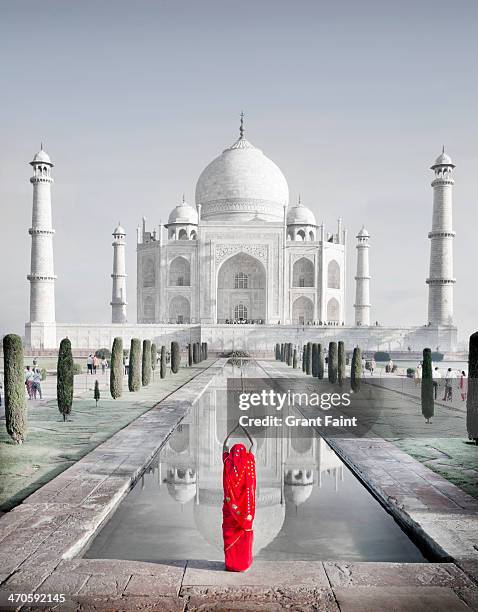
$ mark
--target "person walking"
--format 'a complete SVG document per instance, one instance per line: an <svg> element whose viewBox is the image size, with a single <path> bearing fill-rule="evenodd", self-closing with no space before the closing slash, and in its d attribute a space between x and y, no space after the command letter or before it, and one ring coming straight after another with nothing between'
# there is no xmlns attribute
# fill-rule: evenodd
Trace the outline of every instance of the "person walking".
<svg viewBox="0 0 478 612"><path fill-rule="evenodd" d="M124 359L124 371L125 375L128 375L129 371L129 359L130 358L126 357Z"/></svg>
<svg viewBox="0 0 478 612"><path fill-rule="evenodd" d="M34 370L32 381L32 385L33 395L34 399L37 399L37 392L39 395L39 399L42 399L41 380L41 375L40 368L39 370L38 368Z"/></svg>
<svg viewBox="0 0 478 612"><path fill-rule="evenodd" d="M416 367L414 377L416 387L419 383L420 384L422 376L422 364L423 363L419 362Z"/></svg>
<svg viewBox="0 0 478 612"><path fill-rule="evenodd" d="M452 391L453 373L451 368L448 368L448 369L445 376L445 391L443 401L452 401Z"/></svg>
<svg viewBox="0 0 478 612"><path fill-rule="evenodd" d="M433 373L433 379L434 397L435 401L437 398L438 390L439 382L438 382L442 377L441 373L438 367L435 367Z"/></svg>
<svg viewBox="0 0 478 612"><path fill-rule="evenodd" d="M93 374L93 357L90 353L87 359L87 374Z"/></svg>
<svg viewBox="0 0 478 612"><path fill-rule="evenodd" d="M97 368L99 364L99 360L95 353L95 355L93 357L93 372L96 376L97 370Z"/></svg>
<svg viewBox="0 0 478 612"><path fill-rule="evenodd" d="M103 376L105 374L106 370L108 367L108 360L107 362L106 358L103 358L101 362L101 367Z"/></svg>
<svg viewBox="0 0 478 612"><path fill-rule="evenodd" d="M374 371L376 366L376 362L375 361L373 357L370 362L370 372L372 377L374 375Z"/></svg>
<svg viewBox="0 0 478 612"><path fill-rule="evenodd" d="M27 391L29 399L31 400L33 396L32 390L33 380L33 372L29 365L26 366L25 375L25 384Z"/></svg>
<svg viewBox="0 0 478 612"><path fill-rule="evenodd" d="M461 401L465 402L467 398L467 394L468 382L465 371L462 371L459 380L459 385L461 397Z"/></svg>

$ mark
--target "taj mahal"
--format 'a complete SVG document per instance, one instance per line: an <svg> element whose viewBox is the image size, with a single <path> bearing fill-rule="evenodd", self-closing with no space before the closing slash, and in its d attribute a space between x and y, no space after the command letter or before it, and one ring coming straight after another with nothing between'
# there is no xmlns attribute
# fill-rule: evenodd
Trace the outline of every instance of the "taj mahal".
<svg viewBox="0 0 478 612"><path fill-rule="evenodd" d="M42 147L30 163L32 167L33 205L31 234L30 317L25 329L25 344L33 350L55 349L63 337L68 337L75 349L87 350L111 345L114 337L120 336L126 344L134 337L165 343L175 339L184 344L200 340L208 342L212 351L247 350L257 354L270 351L277 341L290 342L344 340L349 345L371 350L420 350L426 345L446 352L456 349L457 330L453 322L453 253L452 198L454 165L444 149L432 166L433 204L429 276L426 280L429 295L428 316L417 326L383 326L373 322L370 294L370 236L364 225L355 235L356 262L354 320L347 321L346 257L349 237L340 217L328 228L301 199L290 203L288 181L276 164L246 138L242 114L238 139L207 165L197 180L194 206L182 198L170 213L167 224L149 227L144 217L136 232L137 266L137 322L131 322L127 306L126 231L119 223L113 232L113 253L111 323L62 323L55 319L55 277L54 269L51 191L53 162Z"/></svg>

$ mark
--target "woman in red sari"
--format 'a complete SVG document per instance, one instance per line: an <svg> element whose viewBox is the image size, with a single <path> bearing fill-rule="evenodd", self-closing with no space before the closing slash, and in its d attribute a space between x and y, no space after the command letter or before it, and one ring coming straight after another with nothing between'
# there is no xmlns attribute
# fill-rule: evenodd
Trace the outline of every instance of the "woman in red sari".
<svg viewBox="0 0 478 612"><path fill-rule="evenodd" d="M253 522L255 514L255 492L256 488L255 459L252 450L252 440L246 430L251 446L248 452L243 444L234 444L229 452L226 445L227 437L223 449L223 484L224 492L223 515L223 535L226 571L244 572L251 566L253 558L252 554L253 538Z"/></svg>

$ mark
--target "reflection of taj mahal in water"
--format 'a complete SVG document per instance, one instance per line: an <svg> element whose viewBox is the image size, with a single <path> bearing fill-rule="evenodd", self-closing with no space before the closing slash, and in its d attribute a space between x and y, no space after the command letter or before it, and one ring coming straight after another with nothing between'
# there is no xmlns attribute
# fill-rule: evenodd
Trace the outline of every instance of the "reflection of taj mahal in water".
<svg viewBox="0 0 478 612"><path fill-rule="evenodd" d="M453 323L453 254L452 197L454 164L444 151L432 166L434 196L429 275L427 281L429 292L428 316L423 325L408 327L374 325L371 314L369 250L370 236L364 226L356 235L356 261L354 319L351 324L346 322L346 263L347 233L340 218L331 232L316 217L314 212L300 201L290 204L288 182L277 165L246 139L242 119L239 138L205 167L196 184L194 207L184 200L172 209L166 224L148 230L145 219L137 231L137 323L127 323L126 231L119 223L113 233L112 314L111 323L58 323L55 314L55 277L53 262L53 230L50 192L53 162L43 149L32 159L33 213L31 230L30 319L26 326L26 345L36 349L57 347L61 338L68 336L76 350L111 346L114 336L121 336L126 344L134 337L155 339L157 343L207 341L213 351L237 349L270 351L277 341L291 341L298 344L316 337L322 341L342 339L352 346L358 344L364 348L407 349L421 350L425 345L451 351L456 345L456 328Z"/></svg>
<svg viewBox="0 0 478 612"><path fill-rule="evenodd" d="M222 481L222 446L227 434L226 399L226 390L213 388L206 391L203 398L195 410L191 412L163 447L159 457L159 481L166 484L169 495L180 505L192 502L194 522L198 531L206 541L218 550L222 550L223 545L221 528L223 496ZM343 465L337 456L319 436L301 437L290 434L296 429L288 428L263 437L256 437L254 452L256 458L257 480L257 495L254 548L256 554L275 539L282 528L287 512L296 512L298 506L305 503L311 495L314 486L320 486L324 474L335 479L335 486L339 487L339 481L343 479Z"/></svg>

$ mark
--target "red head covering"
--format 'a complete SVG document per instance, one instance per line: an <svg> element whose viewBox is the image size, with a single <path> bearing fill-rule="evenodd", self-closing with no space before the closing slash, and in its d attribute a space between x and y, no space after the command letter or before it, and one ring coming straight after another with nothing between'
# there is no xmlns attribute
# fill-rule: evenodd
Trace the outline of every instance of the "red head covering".
<svg viewBox="0 0 478 612"><path fill-rule="evenodd" d="M231 571L244 571L252 564L252 548L253 534L252 527L255 514L255 492L256 486L255 463L254 455L246 450L244 444L235 444L229 452L223 453L223 483L224 493L223 516L223 532L226 568Z"/></svg>

